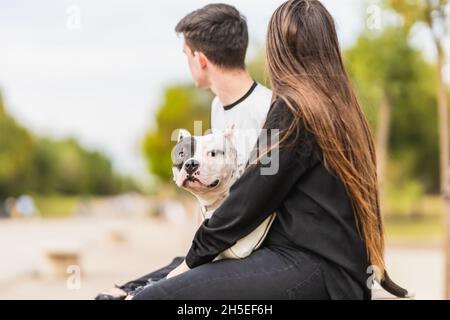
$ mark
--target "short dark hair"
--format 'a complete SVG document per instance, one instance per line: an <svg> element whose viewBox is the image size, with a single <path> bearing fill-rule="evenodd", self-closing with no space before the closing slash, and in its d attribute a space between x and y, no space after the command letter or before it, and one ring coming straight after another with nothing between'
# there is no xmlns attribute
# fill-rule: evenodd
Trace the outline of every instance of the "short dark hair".
<svg viewBox="0 0 450 320"><path fill-rule="evenodd" d="M225 4L209 4L200 9L193 11L182 19L176 26L175 31L183 34L186 44L192 51L201 51L213 63L218 66L229 69L245 69L245 59L248 43L248 31L246 19L235 7Z"/></svg>

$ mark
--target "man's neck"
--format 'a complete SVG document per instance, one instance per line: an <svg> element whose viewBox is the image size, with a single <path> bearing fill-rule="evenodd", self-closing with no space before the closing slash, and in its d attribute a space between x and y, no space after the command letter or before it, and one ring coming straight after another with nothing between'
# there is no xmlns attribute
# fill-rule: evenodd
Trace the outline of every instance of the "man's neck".
<svg viewBox="0 0 450 320"><path fill-rule="evenodd" d="M224 72L219 74L211 79L211 85L210 87L213 93L218 97L220 101L224 106L232 104L238 100L248 92L252 85L253 85L254 81L247 71L243 70Z"/></svg>

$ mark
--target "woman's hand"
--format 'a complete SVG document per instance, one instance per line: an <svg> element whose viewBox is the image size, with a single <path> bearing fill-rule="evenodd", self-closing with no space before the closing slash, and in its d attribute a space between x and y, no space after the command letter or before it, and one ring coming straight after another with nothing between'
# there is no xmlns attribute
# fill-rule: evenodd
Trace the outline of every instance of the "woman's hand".
<svg viewBox="0 0 450 320"><path fill-rule="evenodd" d="M179 275L185 272L190 270L190 269L187 265L184 259L183 261L178 267L173 270L167 275L167 279L168 279L175 276Z"/></svg>

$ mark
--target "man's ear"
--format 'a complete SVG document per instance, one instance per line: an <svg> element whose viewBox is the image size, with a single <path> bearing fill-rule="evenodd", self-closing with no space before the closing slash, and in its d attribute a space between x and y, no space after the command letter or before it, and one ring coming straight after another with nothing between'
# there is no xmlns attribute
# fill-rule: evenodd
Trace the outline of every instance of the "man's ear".
<svg viewBox="0 0 450 320"><path fill-rule="evenodd" d="M191 134L185 129L179 129L178 134L177 142L179 142L183 139L186 138L191 137Z"/></svg>
<svg viewBox="0 0 450 320"><path fill-rule="evenodd" d="M208 63L208 59L202 52L196 51L194 53L194 57L195 57L201 69L205 69Z"/></svg>

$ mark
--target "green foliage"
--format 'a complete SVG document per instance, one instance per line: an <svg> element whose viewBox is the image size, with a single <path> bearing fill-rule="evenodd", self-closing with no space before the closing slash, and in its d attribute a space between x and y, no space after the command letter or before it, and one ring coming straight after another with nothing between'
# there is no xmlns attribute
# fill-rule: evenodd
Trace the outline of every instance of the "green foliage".
<svg viewBox="0 0 450 320"><path fill-rule="evenodd" d="M2 98L0 94L0 195L8 193L16 194L24 190L30 171L31 161L30 154L32 154L35 146L32 136L23 128L18 125L5 111Z"/></svg>
<svg viewBox="0 0 450 320"><path fill-rule="evenodd" d="M429 80L435 78L433 67L426 62L421 53L409 44L407 34L403 29L389 28L379 35L363 34L354 46L345 52L345 58L348 70L369 120L376 130L378 117L378 108L384 96L388 99L391 109L391 119L389 149L390 158L406 164L395 169L405 171L405 178L421 181L428 192L438 191L439 185L439 160L437 120L435 93L435 82ZM392 180L392 176L388 173L388 179Z"/></svg>
<svg viewBox="0 0 450 320"><path fill-rule="evenodd" d="M169 181L172 175L171 164L171 151L175 143L171 139L172 135L176 129L184 128L194 133L194 121L202 121L202 133L210 128L210 107L212 99L212 95L206 91L201 91L190 86L172 86L166 90L163 102L156 115L156 122L154 127L147 135L144 141L144 150L150 171L159 178L165 181Z"/></svg>
<svg viewBox="0 0 450 320"><path fill-rule="evenodd" d="M266 64L266 56L263 51L261 53L256 56L253 60L248 63L247 68L248 71L251 75L253 79L262 84L268 87L270 87L268 76L265 66Z"/></svg>
<svg viewBox="0 0 450 320"><path fill-rule="evenodd" d="M442 217L429 217L426 219L398 219L399 217L396 219L390 219L385 222L385 229L386 235L389 240L413 241L415 243L419 243L422 245L427 242L434 244L438 244L443 241L444 233L442 226Z"/></svg>
<svg viewBox="0 0 450 320"><path fill-rule="evenodd" d="M391 159L388 166L389 175L387 180L385 205L386 203L386 211L397 216L410 216L419 215L423 212L418 212L420 209L419 204L425 193L423 182L415 178L412 169L414 165L414 158L416 154L412 152L407 152L403 155L398 157L398 159Z"/></svg>
<svg viewBox="0 0 450 320"><path fill-rule="evenodd" d="M34 172L33 180L36 183L34 187L35 192L43 194L47 193L76 194L90 194L105 195L112 194L129 189L135 190L137 188L124 178L116 175L109 160L103 155L96 151L90 151L83 148L73 139L55 141L48 139L39 139L37 145L34 157Z"/></svg>
<svg viewBox="0 0 450 320"><path fill-rule="evenodd" d="M429 31L438 53L438 57L445 55L444 48L445 35L448 34L449 14L449 0L410 0L406 1L402 0L384 0L388 7L392 9L402 20L402 26L406 33L410 33L413 27L417 25L425 25ZM434 97L440 88L436 83L435 79L437 79L436 72L443 73L442 66L437 62L437 68L433 71L424 72L424 77L428 76L428 84L422 85L429 90L435 91L432 98L427 96L419 97L429 107L425 108L428 114L424 114L425 117L416 117L414 120L421 124L424 130L427 130L428 135L412 135L410 139L424 148L422 152L419 156L421 165L416 168L419 172L428 188L436 192L439 190L438 181L439 167L438 156L435 151L438 150L437 143L439 139L437 116L436 108L437 102ZM427 171L434 170L433 177L421 174L423 170ZM428 159L428 168L425 167L426 156Z"/></svg>
<svg viewBox="0 0 450 320"><path fill-rule="evenodd" d="M72 139L55 141L50 139L34 137L24 128L19 125L6 112L0 95L0 199L9 196L15 196L25 193L54 194L89 194L106 195L131 190L137 190L136 186L131 179L117 175L113 170L110 160L99 152L87 150L79 145L76 141Z"/></svg>
<svg viewBox="0 0 450 320"><path fill-rule="evenodd" d="M402 16L404 28L409 31L416 23L424 23L433 28L435 22L439 19L441 23L446 19L448 15L446 11L449 1L447 0L406 0L385 0L386 4Z"/></svg>
<svg viewBox="0 0 450 320"><path fill-rule="evenodd" d="M34 195L33 197L35 204L39 211L39 216L45 218L63 218L72 216L77 209L80 203L80 198L77 196L67 196L55 195L51 196L45 195Z"/></svg>

